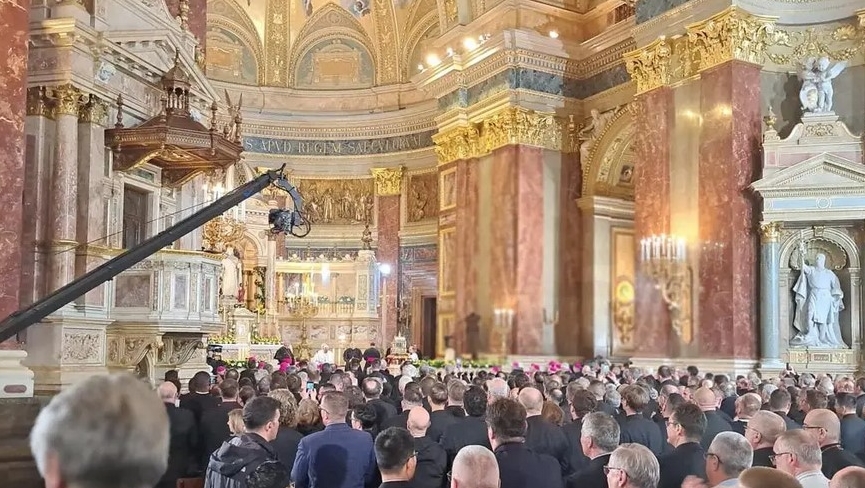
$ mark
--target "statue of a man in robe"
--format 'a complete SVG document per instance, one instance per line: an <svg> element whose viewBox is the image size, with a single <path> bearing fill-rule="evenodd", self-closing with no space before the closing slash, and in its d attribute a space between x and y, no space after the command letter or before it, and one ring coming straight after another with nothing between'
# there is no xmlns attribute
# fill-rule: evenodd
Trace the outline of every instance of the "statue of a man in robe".
<svg viewBox="0 0 865 488"><path fill-rule="evenodd" d="M839 315L843 308L843 292L838 278L835 273L825 267L826 257L823 253L817 254L814 267L805 263L805 246L803 240L799 247L800 261L802 271L793 288L796 306L793 324L798 333L789 341L792 346L823 347L830 348L835 347L846 348L840 330Z"/></svg>
<svg viewBox="0 0 865 488"><path fill-rule="evenodd" d="M240 260L237 256L233 247L228 246L226 250L224 259L222 261L223 272L222 273L222 296L229 297L237 297L241 281L242 271L242 264Z"/></svg>

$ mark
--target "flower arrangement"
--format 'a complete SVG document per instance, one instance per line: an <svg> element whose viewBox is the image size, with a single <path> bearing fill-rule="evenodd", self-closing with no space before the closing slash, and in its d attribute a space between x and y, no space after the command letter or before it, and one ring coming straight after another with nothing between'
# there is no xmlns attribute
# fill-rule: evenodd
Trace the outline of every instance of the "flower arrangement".
<svg viewBox="0 0 865 488"><path fill-rule="evenodd" d="M236 340L235 336L232 333L227 333L229 334L214 336L209 336L208 340L208 344L211 345L234 344Z"/></svg>
<svg viewBox="0 0 865 488"><path fill-rule="evenodd" d="M253 334L251 338L251 343L257 345L278 345L282 343L281 337L271 336L260 336L257 334Z"/></svg>
<svg viewBox="0 0 865 488"><path fill-rule="evenodd" d="M419 365L425 365L436 369L451 365L455 366L455 362L451 361L446 361L439 359L433 359L429 360L423 360L419 361ZM490 369L495 366L486 361L472 361L462 361L462 368Z"/></svg>

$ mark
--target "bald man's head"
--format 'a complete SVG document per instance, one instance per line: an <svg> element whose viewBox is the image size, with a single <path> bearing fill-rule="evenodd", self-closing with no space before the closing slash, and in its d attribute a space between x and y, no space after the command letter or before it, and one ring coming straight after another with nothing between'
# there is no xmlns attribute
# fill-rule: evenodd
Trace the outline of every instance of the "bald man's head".
<svg viewBox="0 0 865 488"><path fill-rule="evenodd" d="M850 466L838 471L832 478L829 485L829 488L865 488L865 468L854 466Z"/></svg>
<svg viewBox="0 0 865 488"><path fill-rule="evenodd" d="M500 476L498 463L493 453L485 447L476 445L472 445L461 448L454 460L451 475L455 487L460 488L500 488Z"/></svg>
<svg viewBox="0 0 865 488"><path fill-rule="evenodd" d="M159 385L158 389L158 393L161 400L165 403L169 403L174 404L177 397L177 387L171 382L166 381Z"/></svg>
<svg viewBox="0 0 865 488"><path fill-rule="evenodd" d="M407 420L407 428L413 437L423 437L430 425L430 416L424 407L414 407L409 410L409 414Z"/></svg>
<svg viewBox="0 0 865 488"><path fill-rule="evenodd" d="M540 415L543 407L543 401L544 401L542 393L538 389L531 387L526 387L521 390L518 397L519 401L525 408L528 416Z"/></svg>
<svg viewBox="0 0 865 488"><path fill-rule="evenodd" d="M804 425L810 433L814 435L821 446L834 443L838 443L840 438L840 421L837 415L833 411L826 409L815 409L808 412L804 420Z"/></svg>
<svg viewBox="0 0 865 488"><path fill-rule="evenodd" d="M700 387L694 394L695 403L704 411L711 411L717 409L718 401L714 391L706 387Z"/></svg>

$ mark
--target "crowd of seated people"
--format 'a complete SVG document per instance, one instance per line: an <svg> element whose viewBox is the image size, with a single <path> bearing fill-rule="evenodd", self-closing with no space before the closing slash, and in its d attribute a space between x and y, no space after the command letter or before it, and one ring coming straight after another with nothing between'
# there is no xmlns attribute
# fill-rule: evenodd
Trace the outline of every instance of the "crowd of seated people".
<svg viewBox="0 0 865 488"><path fill-rule="evenodd" d="M769 379L757 373L736 377L661 366L657 371L642 371L629 365L613 366L602 358L553 370L463 371L450 367L440 371L406 362L395 377L379 357L341 367L328 363L312 366L302 362L277 370L253 361L243 370L221 368L216 372L199 371L188 383L189 392L179 396L179 379L170 371L155 394L130 376L94 377L56 396L40 415L31 437L33 452L48 487L103 487L107 478L115 488L173 488L197 477L206 488L344 488L391 487L438 488L710 488L714 487L781 488L865 488L865 380L789 371ZM79 442L102 446L87 455L69 446L76 434ZM139 413L159 398L163 404L160 412ZM128 442L125 436L139 436L142 442L111 448L110 443ZM98 417L120 429L90 428ZM116 475L122 467L133 474Z"/></svg>

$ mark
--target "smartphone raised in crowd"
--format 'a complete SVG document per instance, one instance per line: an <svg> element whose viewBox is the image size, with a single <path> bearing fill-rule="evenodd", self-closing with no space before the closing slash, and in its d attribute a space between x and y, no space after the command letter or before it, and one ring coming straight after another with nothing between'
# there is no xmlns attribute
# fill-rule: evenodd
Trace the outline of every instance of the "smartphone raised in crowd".
<svg viewBox="0 0 865 488"><path fill-rule="evenodd" d="M309 390L314 390L315 388L315 383L311 381L308 381L306 384L306 389Z"/></svg>

